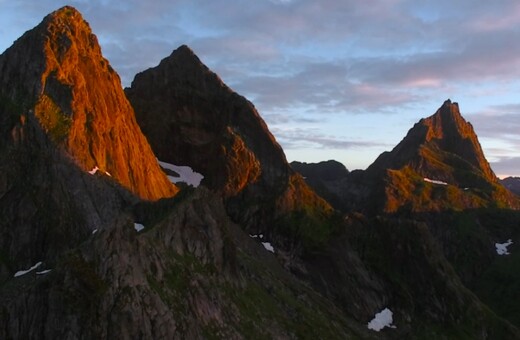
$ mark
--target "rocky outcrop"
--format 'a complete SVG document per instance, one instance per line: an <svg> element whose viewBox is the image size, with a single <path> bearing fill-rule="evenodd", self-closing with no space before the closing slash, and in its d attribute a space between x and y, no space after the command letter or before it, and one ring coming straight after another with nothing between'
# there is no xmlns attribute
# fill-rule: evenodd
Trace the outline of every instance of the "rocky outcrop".
<svg viewBox="0 0 520 340"><path fill-rule="evenodd" d="M330 160L317 163L310 163L294 161L290 163L291 167L296 171L302 175L306 180L322 180L331 181L340 179L346 177L349 173L346 167L341 163L334 160Z"/></svg>
<svg viewBox="0 0 520 340"><path fill-rule="evenodd" d="M85 171L99 169L99 173L112 178L141 198L152 200L172 196L178 191L168 180L159 167L150 147L135 121L134 113L121 88L120 79L101 54L101 50L89 26L73 7L65 7L47 16L36 28L27 32L0 56L0 100L3 104L2 115L7 124L4 132L11 134L12 144L24 140L23 126L26 122L37 123L54 145L72 159L77 166Z"/></svg>
<svg viewBox="0 0 520 340"><path fill-rule="evenodd" d="M290 164L294 170L302 175L308 185L335 208L341 211L344 207L341 197L341 193L335 193L336 188L339 183L346 179L349 174L349 172L343 164L333 160L316 163L309 163L293 161Z"/></svg>

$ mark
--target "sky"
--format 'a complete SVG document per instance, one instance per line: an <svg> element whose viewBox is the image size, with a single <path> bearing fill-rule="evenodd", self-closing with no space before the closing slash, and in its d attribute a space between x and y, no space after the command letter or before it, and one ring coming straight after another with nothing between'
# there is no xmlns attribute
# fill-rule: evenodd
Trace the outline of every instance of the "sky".
<svg viewBox="0 0 520 340"><path fill-rule="evenodd" d="M415 122L434 113L446 99L458 102L462 115L473 124L485 154L498 177L520 176L520 0L479 1L475 0L257 0L253 1L235 0L151 0L145 1L79 0L66 2L43 0L0 0L0 52L4 52L21 34L39 24L45 15L67 4L77 7L98 38L104 55L121 77L123 86L129 86L135 74L156 65L181 44L189 45L203 62L234 90L252 101L285 151L289 161L317 162L332 159L342 162L350 170L367 168L382 152L390 150L401 141Z"/></svg>

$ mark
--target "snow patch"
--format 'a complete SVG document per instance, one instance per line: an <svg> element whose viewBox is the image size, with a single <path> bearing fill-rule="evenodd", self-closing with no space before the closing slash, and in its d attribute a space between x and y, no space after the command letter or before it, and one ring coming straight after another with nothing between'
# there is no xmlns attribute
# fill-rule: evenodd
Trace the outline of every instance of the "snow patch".
<svg viewBox="0 0 520 340"><path fill-rule="evenodd" d="M194 187L199 187L200 183L204 177L203 175L194 171L191 167L187 166L180 166L164 162L158 160L159 165L163 168L173 171L179 175L179 177L172 176L167 174L168 179L173 183L185 182L185 183Z"/></svg>
<svg viewBox="0 0 520 340"><path fill-rule="evenodd" d="M87 172L92 175L93 175L97 173L98 171L102 171L98 166L96 166L91 170ZM109 176L112 177L112 176L109 172L105 171L103 171L104 173Z"/></svg>
<svg viewBox="0 0 520 340"><path fill-rule="evenodd" d="M47 269L49 270L45 270L37 272L35 273L38 275L43 275L48 273L52 271L52 269Z"/></svg>
<svg viewBox="0 0 520 340"><path fill-rule="evenodd" d="M375 315L374 319L369 322L367 326L369 330L370 329L378 332L382 329L386 327L392 328L396 328L396 326L392 325L393 321L393 314L391 310L387 308L385 308L380 312L375 314Z"/></svg>
<svg viewBox="0 0 520 340"><path fill-rule="evenodd" d="M430 178L424 178L424 181L427 182L435 184L444 185L448 185L448 183L442 181L429 179Z"/></svg>
<svg viewBox="0 0 520 340"><path fill-rule="evenodd" d="M273 253L274 253L274 248L271 244L270 242L261 242L265 249Z"/></svg>
<svg viewBox="0 0 520 340"><path fill-rule="evenodd" d="M261 242L265 249L269 251L274 253L275 252L274 248L270 242ZM255 234L257 235L250 234L249 236L252 238L256 238L263 239L264 237L264 235L262 234Z"/></svg>
<svg viewBox="0 0 520 340"><path fill-rule="evenodd" d="M26 270L18 271L14 274L14 277L18 277L26 274L30 272L39 267L42 263L43 262L39 262L35 264L35 265L30 268Z"/></svg>
<svg viewBox="0 0 520 340"><path fill-rule="evenodd" d="M139 232L143 230L145 228L143 224L138 223L134 223L134 227L137 232Z"/></svg>
<svg viewBox="0 0 520 340"><path fill-rule="evenodd" d="M96 234L98 230L99 229L94 229L92 232L92 234Z"/></svg>
<svg viewBox="0 0 520 340"><path fill-rule="evenodd" d="M513 243L512 239L508 239L507 242L503 243L495 243L496 251L498 255L509 255L510 253L508 251L507 247L511 245Z"/></svg>

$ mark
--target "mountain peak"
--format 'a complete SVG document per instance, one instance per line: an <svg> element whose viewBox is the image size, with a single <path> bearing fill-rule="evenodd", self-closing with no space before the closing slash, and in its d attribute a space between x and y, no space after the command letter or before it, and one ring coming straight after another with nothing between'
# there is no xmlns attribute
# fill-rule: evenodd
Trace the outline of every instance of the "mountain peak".
<svg viewBox="0 0 520 340"><path fill-rule="evenodd" d="M59 18L65 19L68 20L75 20L85 22L80 12L75 8L69 5L66 5L56 10L48 15L47 16L44 20L44 21L49 20L55 20Z"/></svg>
<svg viewBox="0 0 520 340"><path fill-rule="evenodd" d="M184 44L180 46L176 49L167 57L161 61L161 63L165 62L169 62L182 63L186 65L194 66L202 68L205 71L210 71L202 62L192 49L188 46Z"/></svg>
<svg viewBox="0 0 520 340"><path fill-rule="evenodd" d="M472 125L463 118L459 110L459 105L448 99L443 104L434 114L429 117L422 119L411 128L406 136L392 151L383 154L369 167L369 171L378 171L384 169L399 169L409 165L423 177L435 177L465 186L474 185L475 183L467 183L467 179L475 177L461 174L478 173L478 177L488 182L498 182L485 157Z"/></svg>
<svg viewBox="0 0 520 340"><path fill-rule="evenodd" d="M197 57L198 60L198 58L194 52L188 45L184 44L180 46L172 52L172 55L179 54L180 54Z"/></svg>
<svg viewBox="0 0 520 340"><path fill-rule="evenodd" d="M72 7L66 6L46 16L38 26L27 32L0 56L0 97L23 104L27 115L34 115L35 121L54 146L67 153L82 170L87 171L97 168L140 197L147 199L156 199L173 195L178 190L169 181L158 165L151 149L136 122L134 112L122 90L120 78L103 56L96 37L80 13Z"/></svg>
<svg viewBox="0 0 520 340"><path fill-rule="evenodd" d="M470 123L465 120L460 113L458 103L454 102L452 103L450 99L447 99L443 104L433 115L427 118L423 119L420 123L428 128L427 133L425 137L428 141L433 139L456 138L467 138L476 139L476 135Z"/></svg>
<svg viewBox="0 0 520 340"><path fill-rule="evenodd" d="M97 40L93 34L89 25L84 19L81 13L73 7L69 6L65 6L46 16L40 25L39 24L35 30L42 31L42 37L46 36L50 43L62 45L61 48L64 51L71 47L72 44L84 44L89 47L95 49L100 50Z"/></svg>

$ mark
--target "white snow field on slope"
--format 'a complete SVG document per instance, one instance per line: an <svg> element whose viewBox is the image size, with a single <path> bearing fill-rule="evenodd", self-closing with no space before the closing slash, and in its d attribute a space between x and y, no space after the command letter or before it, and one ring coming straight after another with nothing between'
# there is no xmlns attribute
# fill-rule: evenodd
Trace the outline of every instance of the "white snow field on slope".
<svg viewBox="0 0 520 340"><path fill-rule="evenodd" d="M168 179L173 183L185 182L185 183L194 187L199 187L200 183L204 177L202 174L196 172L188 166L179 166L158 160L159 165L163 168L173 171L181 176L179 177L172 176L167 174Z"/></svg>
<svg viewBox="0 0 520 340"><path fill-rule="evenodd" d="M369 330L370 329L378 332L381 330L386 327L395 328L397 327L394 325L392 325L393 321L393 314L391 310L387 308L385 308L380 312L375 315L374 319L369 322L367 326Z"/></svg>

